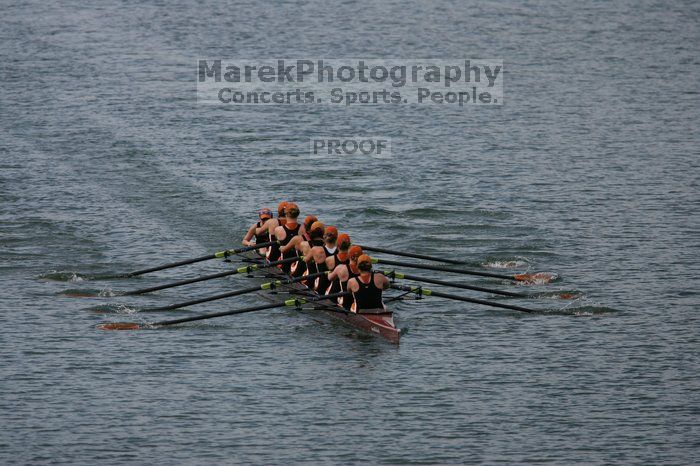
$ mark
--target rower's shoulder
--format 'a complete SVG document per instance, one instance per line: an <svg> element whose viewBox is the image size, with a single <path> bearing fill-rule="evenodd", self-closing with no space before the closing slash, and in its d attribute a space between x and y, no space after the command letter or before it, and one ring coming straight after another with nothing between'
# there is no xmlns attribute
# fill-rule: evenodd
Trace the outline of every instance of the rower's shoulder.
<svg viewBox="0 0 700 466"><path fill-rule="evenodd" d="M389 279L384 274L380 273L375 273L374 276L374 282L376 286L386 288L386 286L389 282Z"/></svg>

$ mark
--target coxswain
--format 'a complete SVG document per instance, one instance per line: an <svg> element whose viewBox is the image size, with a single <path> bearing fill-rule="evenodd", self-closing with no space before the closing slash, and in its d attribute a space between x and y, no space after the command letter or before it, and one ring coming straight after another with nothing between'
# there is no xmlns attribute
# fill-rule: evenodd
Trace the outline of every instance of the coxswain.
<svg viewBox="0 0 700 466"><path fill-rule="evenodd" d="M336 262L334 267L328 277L331 284L326 294L345 292L348 291L348 283L350 279L359 276L360 271L357 267L357 260L363 253L362 248L358 245L349 246L346 259L340 254L335 258ZM345 309L350 310L353 300L352 294L347 296L337 298L336 302L344 307ZM344 247L345 238L340 238L344 235L339 235L339 244ZM346 241L349 245L349 236Z"/></svg>
<svg viewBox="0 0 700 466"><path fill-rule="evenodd" d="M363 254L357 259L357 266L359 270L359 276L350 279L347 286L353 297L353 303L350 310L353 312L361 312L364 310L371 310L384 309L382 298L383 290L390 288L390 282L388 278L382 274L376 273L372 270L372 261L369 255Z"/></svg>
<svg viewBox="0 0 700 466"><path fill-rule="evenodd" d="M258 213L259 217L259 221L253 224L249 229L242 241L243 246L252 246L256 244L268 243L270 240L269 232L262 228L272 218L272 214L271 210L267 208L263 208ZM261 248L257 250L259 254L266 256L267 248ZM257 231L261 231L261 233L257 233Z"/></svg>

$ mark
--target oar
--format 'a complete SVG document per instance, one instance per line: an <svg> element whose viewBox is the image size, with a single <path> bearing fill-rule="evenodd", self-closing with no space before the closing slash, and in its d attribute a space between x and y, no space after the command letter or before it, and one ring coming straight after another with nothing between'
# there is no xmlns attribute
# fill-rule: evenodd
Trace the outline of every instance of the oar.
<svg viewBox="0 0 700 466"><path fill-rule="evenodd" d="M383 253L393 255L414 258L446 263L462 265L466 264L466 262L453 259L442 258L438 257L421 254L405 252L398 251L389 249L363 245L361 246L363 250Z"/></svg>
<svg viewBox="0 0 700 466"><path fill-rule="evenodd" d="M166 306L140 309L140 312L153 312L168 311L203 303L250 293L261 290L273 289L281 285L282 285L304 281L311 278L315 278L330 273L325 271L289 279L277 280L253 287L245 288L205 298L202 298L185 302L177 303Z"/></svg>
<svg viewBox="0 0 700 466"><path fill-rule="evenodd" d="M301 256L280 260L262 264L257 264L245 266L234 270L208 275L186 280L179 281L152 287L134 290L120 294L124 296L138 295L189 284L210 280L233 275L249 273L255 270L272 267L278 265L286 264L301 260Z"/></svg>
<svg viewBox="0 0 700 466"><path fill-rule="evenodd" d="M324 299L330 299L342 296L348 295L350 292L342 292L332 294L306 298L292 298L281 302L249 307L240 309L183 318L142 324L125 322L117 322L98 325L98 328L105 330L135 330L167 326L231 315L247 313L256 311L288 306L300 307L304 304Z"/></svg>
<svg viewBox="0 0 700 466"><path fill-rule="evenodd" d="M404 279L440 285L457 288L491 293L505 296L514 297L527 298L531 296L526 294L506 291L464 284L450 282L429 278L410 275L394 271L378 271L390 278Z"/></svg>
<svg viewBox="0 0 700 466"><path fill-rule="evenodd" d="M529 313L533 313L537 311L519 306L505 304L473 298L466 297L457 295L439 292L420 287L413 287L402 285L392 284L391 288L415 293L421 296L433 296L479 304L506 309L519 311Z"/></svg>
<svg viewBox="0 0 700 466"><path fill-rule="evenodd" d="M277 244L277 241L273 241L242 248L234 249L230 249L199 257L149 268L135 271L120 275L120 277L127 278L176 267L219 258L227 258L228 256L240 253L259 249Z"/></svg>
<svg viewBox="0 0 700 466"><path fill-rule="evenodd" d="M544 282L548 282L555 278L548 274L539 273L535 274L523 274L507 275L473 270L459 269L455 269L425 264L413 263L408 263L382 259L372 258L372 262L376 263L396 266L429 270L469 275L503 279L517 281L532 282L535 280L541 280Z"/></svg>

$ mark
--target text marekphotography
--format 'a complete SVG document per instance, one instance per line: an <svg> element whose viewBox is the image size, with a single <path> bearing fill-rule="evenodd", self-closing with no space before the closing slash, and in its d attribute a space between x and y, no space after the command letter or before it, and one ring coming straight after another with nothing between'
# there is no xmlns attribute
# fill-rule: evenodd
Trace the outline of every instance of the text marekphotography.
<svg viewBox="0 0 700 466"><path fill-rule="evenodd" d="M370 158L377 159L389 158L391 155L391 138L374 136L317 136L309 138L309 153L312 158L351 158L355 159Z"/></svg>
<svg viewBox="0 0 700 466"><path fill-rule="evenodd" d="M197 63L197 99L199 103L229 105L336 105L347 106L424 104L454 107L464 107L476 105L500 105L504 104L503 87L503 60L469 59L448 60L364 59L200 59Z"/></svg>

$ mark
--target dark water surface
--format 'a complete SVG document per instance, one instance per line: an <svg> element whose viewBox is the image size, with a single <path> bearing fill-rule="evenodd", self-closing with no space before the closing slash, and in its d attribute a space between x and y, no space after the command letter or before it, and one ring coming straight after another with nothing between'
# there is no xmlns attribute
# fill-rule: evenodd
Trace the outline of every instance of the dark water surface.
<svg viewBox="0 0 700 466"><path fill-rule="evenodd" d="M148 3L36 2L4 2L1 15L0 160L0 463L172 464L273 463L589 463L692 464L699 460L698 303L699 203L699 8L697 2L452 2ZM397 321L408 330L399 347L287 310L267 311L162 330L105 333L95 326L108 321L149 321L154 316L92 313L89 309L100 304L162 305L253 284L241 276L130 298L74 298L61 293L68 289L123 290L224 270L225 264L209 262L127 280L81 281L74 273L114 273L199 255L236 245L261 205L273 207L283 198L295 199L303 209L348 232L356 242L463 258L478 265L517 260L519 269L555 271L562 279L548 286L514 288L530 292L581 291L582 299L507 299L464 291L465 295L536 307L545 312L527 315L433 298L395 303ZM229 107L196 105L194 75L196 59L241 57L496 58L505 60L505 106L457 109L415 105L394 107ZM367 134L391 137L393 156L385 160L334 157L313 163L308 160L309 136ZM170 314L180 316L231 309L261 302L250 295ZM425 275L507 289L511 284L423 271Z"/></svg>

